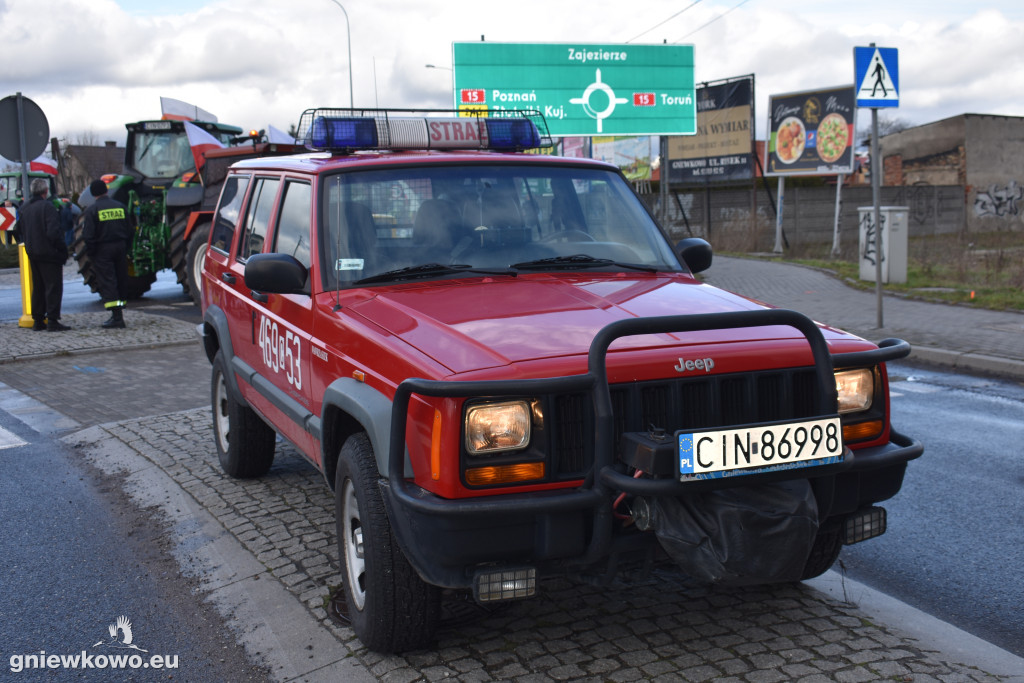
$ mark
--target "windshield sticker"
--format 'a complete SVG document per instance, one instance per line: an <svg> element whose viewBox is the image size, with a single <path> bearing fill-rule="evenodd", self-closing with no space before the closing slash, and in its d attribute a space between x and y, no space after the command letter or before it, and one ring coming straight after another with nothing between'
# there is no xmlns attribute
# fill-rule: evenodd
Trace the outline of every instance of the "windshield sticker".
<svg viewBox="0 0 1024 683"><path fill-rule="evenodd" d="M364 269L364 259L341 258L336 261L336 271L342 271L358 270L360 271Z"/></svg>

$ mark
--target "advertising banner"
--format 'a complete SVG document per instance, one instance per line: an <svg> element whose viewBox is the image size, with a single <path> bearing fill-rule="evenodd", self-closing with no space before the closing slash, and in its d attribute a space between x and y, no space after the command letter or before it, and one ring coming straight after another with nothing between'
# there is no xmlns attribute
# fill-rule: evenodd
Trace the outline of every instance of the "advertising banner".
<svg viewBox="0 0 1024 683"><path fill-rule="evenodd" d="M671 136L668 143L669 181L678 184L697 184L712 181L736 181L749 180L754 177L753 164L754 77L748 76L706 85L697 88L697 135L687 137Z"/></svg>
<svg viewBox="0 0 1024 683"><path fill-rule="evenodd" d="M855 91L853 85L834 88L769 96L768 148L765 175L831 175L851 173L854 167Z"/></svg>
<svg viewBox="0 0 1024 683"><path fill-rule="evenodd" d="M616 165L629 181L651 180L651 162L657 157L659 138L652 136L640 137L595 137L591 139L592 146L591 157Z"/></svg>
<svg viewBox="0 0 1024 683"><path fill-rule="evenodd" d="M483 110L532 109L542 112L552 136L633 135L692 135L696 128L696 104L694 74L694 51L692 45L576 44L469 42L453 44L454 104L459 110Z"/></svg>

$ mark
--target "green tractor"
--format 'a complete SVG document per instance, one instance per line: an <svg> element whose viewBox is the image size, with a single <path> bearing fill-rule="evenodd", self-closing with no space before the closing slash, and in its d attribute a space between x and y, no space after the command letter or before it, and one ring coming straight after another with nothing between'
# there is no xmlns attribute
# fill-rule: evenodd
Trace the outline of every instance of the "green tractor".
<svg viewBox="0 0 1024 683"><path fill-rule="evenodd" d="M190 122L219 140L226 148L209 152L208 157L218 155L228 163L204 164L202 174L198 173L183 120L157 120L125 124L128 131L123 174L103 176L109 195L126 206L135 228L135 236L128 252L129 270L128 299L140 298L149 290L161 270L170 269L176 273L178 283L198 303L199 295L194 274L204 254L209 228L196 218L205 206L210 211L216 202L224 172L231 162L254 154L259 142L259 134L242 135L242 128L218 123L195 121ZM93 265L82 238L83 225L79 221L73 245L79 272L92 291L97 291ZM94 198L87 188L78 199L83 210L93 203ZM219 179L213 179L209 172L215 168L224 168Z"/></svg>

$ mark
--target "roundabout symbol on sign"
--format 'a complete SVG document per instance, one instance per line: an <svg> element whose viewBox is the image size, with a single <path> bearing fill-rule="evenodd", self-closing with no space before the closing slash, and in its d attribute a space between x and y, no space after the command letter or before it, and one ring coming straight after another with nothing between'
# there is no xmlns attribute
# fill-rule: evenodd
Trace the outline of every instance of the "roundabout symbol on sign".
<svg viewBox="0 0 1024 683"><path fill-rule="evenodd" d="M610 117L614 111L616 104L623 104L629 101L625 98L616 98L614 92L610 86L601 81L601 73L600 69L596 69L595 81L586 87L581 97L570 99L570 103L582 105L587 115L597 120L597 132L602 133L602 123L604 119ZM589 102L592 95L597 91L602 91L607 95L608 101L607 107L601 111L594 111Z"/></svg>

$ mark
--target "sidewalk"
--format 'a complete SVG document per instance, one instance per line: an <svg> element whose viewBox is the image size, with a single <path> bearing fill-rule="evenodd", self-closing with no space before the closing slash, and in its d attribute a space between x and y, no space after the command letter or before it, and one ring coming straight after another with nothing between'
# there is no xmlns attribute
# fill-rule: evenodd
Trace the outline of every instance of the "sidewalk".
<svg viewBox="0 0 1024 683"><path fill-rule="evenodd" d="M817 321L837 327L875 342L891 337L904 339L912 345L911 359L1024 381L1024 314L976 309L968 306L926 302L888 295L883 297L883 328L877 328L877 301L874 291L868 292L849 287L831 275L812 268L753 259L716 256L710 269L703 274L707 283L773 305L798 311Z"/></svg>
<svg viewBox="0 0 1024 683"><path fill-rule="evenodd" d="M1024 381L1024 314L971 308L966 306L924 302L888 295L883 298L883 329L877 329L876 295L872 292L854 289L828 274L815 269L769 261L715 256L712 267L704 273L706 283L776 306L794 309L820 322L832 325L876 342L889 337L903 338L914 347L910 359ZM195 342L197 338L193 325L162 316L129 309L127 313L129 325L125 330L108 331L99 328L105 313L70 314L61 319L74 329L61 333L37 332L17 326L15 321L0 320L0 363L29 358L103 350Z"/></svg>

